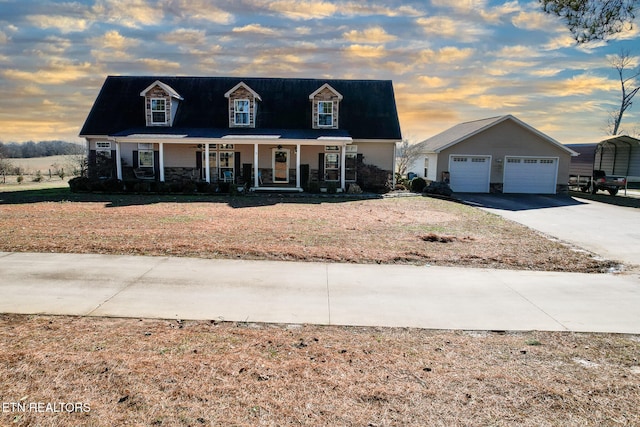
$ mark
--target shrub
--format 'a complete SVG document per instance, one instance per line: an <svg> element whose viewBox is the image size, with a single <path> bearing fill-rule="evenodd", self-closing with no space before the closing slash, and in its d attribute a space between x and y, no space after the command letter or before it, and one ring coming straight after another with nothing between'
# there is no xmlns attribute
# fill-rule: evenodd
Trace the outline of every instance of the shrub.
<svg viewBox="0 0 640 427"><path fill-rule="evenodd" d="M336 182L330 181L328 182L327 183L327 193L330 194L335 194L337 191L338 186Z"/></svg>
<svg viewBox="0 0 640 427"><path fill-rule="evenodd" d="M348 194L362 194L363 191L362 190L359 185L355 183L351 183L348 188L347 191Z"/></svg>
<svg viewBox="0 0 640 427"><path fill-rule="evenodd" d="M320 186L319 182L315 181L311 181L308 185L308 192L313 193L319 193L320 191Z"/></svg>
<svg viewBox="0 0 640 427"><path fill-rule="evenodd" d="M363 191L382 193L389 191L388 183L390 180L391 172L382 169L374 165L361 163L357 167L357 182Z"/></svg>
<svg viewBox="0 0 640 427"><path fill-rule="evenodd" d="M197 186L195 182L190 180L188 180L183 182L182 192L185 194L191 194L196 192Z"/></svg>
<svg viewBox="0 0 640 427"><path fill-rule="evenodd" d="M88 177L76 177L69 180L68 182L71 192L84 192L91 191L91 183Z"/></svg>
<svg viewBox="0 0 640 427"><path fill-rule="evenodd" d="M137 180L131 180L131 179L123 181L124 192L133 192L135 191L135 187L137 183Z"/></svg>
<svg viewBox="0 0 640 427"><path fill-rule="evenodd" d="M196 183L196 189L198 193L207 194L212 192L212 188L211 184L206 182L207 181L200 181Z"/></svg>
<svg viewBox="0 0 640 427"><path fill-rule="evenodd" d="M104 191L109 192L122 192L124 189L124 184L121 180L114 178L109 178L102 183Z"/></svg>
<svg viewBox="0 0 640 427"><path fill-rule="evenodd" d="M447 183L441 182L432 181L424 190L424 194L436 194L446 196L448 197L452 195L453 192Z"/></svg>
<svg viewBox="0 0 640 427"><path fill-rule="evenodd" d="M218 183L218 191L221 193L229 193L230 191L231 183L227 182L222 182Z"/></svg>
<svg viewBox="0 0 640 427"><path fill-rule="evenodd" d="M151 192L162 193L168 193L172 190L169 184L165 182L157 181L153 181L150 186L150 190Z"/></svg>
<svg viewBox="0 0 640 427"><path fill-rule="evenodd" d="M40 170L39 169L36 173L35 177L33 178L33 182L42 182L43 180L44 179Z"/></svg>
<svg viewBox="0 0 640 427"><path fill-rule="evenodd" d="M425 188L427 185L426 181L421 177L414 177L410 182L410 188L412 192L421 193L422 193Z"/></svg>
<svg viewBox="0 0 640 427"><path fill-rule="evenodd" d="M24 177L21 175L19 175L16 179L17 183L20 184L24 181Z"/></svg>

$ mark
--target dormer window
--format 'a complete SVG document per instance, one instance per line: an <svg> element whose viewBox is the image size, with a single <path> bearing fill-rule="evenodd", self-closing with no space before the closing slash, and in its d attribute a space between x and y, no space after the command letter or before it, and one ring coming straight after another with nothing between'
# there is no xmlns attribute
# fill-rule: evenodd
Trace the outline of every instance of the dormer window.
<svg viewBox="0 0 640 427"><path fill-rule="evenodd" d="M178 107L179 102L183 99L175 90L166 84L157 80L139 94L145 98L145 114L147 126L172 126Z"/></svg>
<svg viewBox="0 0 640 427"><path fill-rule="evenodd" d="M340 102L343 98L343 96L328 84L325 84L308 96L312 104L313 113L312 116L312 128L317 129L323 128L338 129L339 113L339 106Z"/></svg>
<svg viewBox="0 0 640 427"><path fill-rule="evenodd" d="M234 102L234 124L238 126L248 126L250 123L250 101L247 99L235 99Z"/></svg>
<svg viewBox="0 0 640 427"><path fill-rule="evenodd" d="M153 98L149 101L151 101L151 124L167 124L166 104L166 100L163 98Z"/></svg>
<svg viewBox="0 0 640 427"><path fill-rule="evenodd" d="M246 127L255 128L258 108L258 101L262 101L261 96L243 82L240 82L223 95L229 99L229 127Z"/></svg>
<svg viewBox="0 0 640 427"><path fill-rule="evenodd" d="M333 127L333 101L318 101L318 119L317 117L319 127Z"/></svg>

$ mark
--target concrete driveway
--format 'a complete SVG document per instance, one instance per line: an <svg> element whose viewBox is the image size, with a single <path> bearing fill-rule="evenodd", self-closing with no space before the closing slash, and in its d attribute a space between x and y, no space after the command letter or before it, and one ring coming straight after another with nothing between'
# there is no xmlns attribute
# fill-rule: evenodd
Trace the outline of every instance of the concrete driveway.
<svg viewBox="0 0 640 427"><path fill-rule="evenodd" d="M566 195L485 194L461 194L453 195L460 200L534 229L597 254L604 258L618 261L628 265L640 266L640 212L638 208L618 206Z"/></svg>

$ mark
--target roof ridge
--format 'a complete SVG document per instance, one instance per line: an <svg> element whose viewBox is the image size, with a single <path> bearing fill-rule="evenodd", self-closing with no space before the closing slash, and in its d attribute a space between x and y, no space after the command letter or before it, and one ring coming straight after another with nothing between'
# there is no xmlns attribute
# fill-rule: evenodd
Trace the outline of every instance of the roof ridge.
<svg viewBox="0 0 640 427"><path fill-rule="evenodd" d="M480 119L472 120L465 122L460 123L461 125L464 124L469 124L477 122L493 120L501 119L506 117L511 116L508 114L503 115L485 118Z"/></svg>

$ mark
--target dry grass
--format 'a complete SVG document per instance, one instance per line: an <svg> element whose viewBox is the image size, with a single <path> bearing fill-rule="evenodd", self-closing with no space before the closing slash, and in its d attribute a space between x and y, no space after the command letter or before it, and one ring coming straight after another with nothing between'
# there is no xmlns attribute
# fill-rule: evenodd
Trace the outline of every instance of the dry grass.
<svg viewBox="0 0 640 427"><path fill-rule="evenodd" d="M482 425L565 426L640 425L640 338L635 336L538 332L512 333L435 331L395 328L367 328L94 318L0 315L0 404L77 402L87 404L91 411L70 413L0 412L0 425L74 426L137 425L173 426L340 425L369 426ZM0 250L110 253L352 262L417 263L574 271L601 271L611 264L596 260L516 224L463 205L427 198L344 201L324 199L153 197L92 195L74 195L62 190L41 190L33 192L0 193Z"/></svg>
<svg viewBox="0 0 640 427"><path fill-rule="evenodd" d="M203 197L112 195L73 195L64 190L51 193L0 193L0 251L17 251L160 255L210 258L232 258L364 263L404 263L560 271L603 272L616 263L595 259L520 225L474 208L448 201L420 197L361 200L315 198L247 197Z"/></svg>
<svg viewBox="0 0 640 427"><path fill-rule="evenodd" d="M513 333L430 331L425 330L252 324L121 319L0 315L0 400L4 402L82 402L90 405L89 413L0 413L0 425L74 426L137 425L189 426L326 425L391 426L461 425L584 426L640 425L640 336L537 332Z"/></svg>

